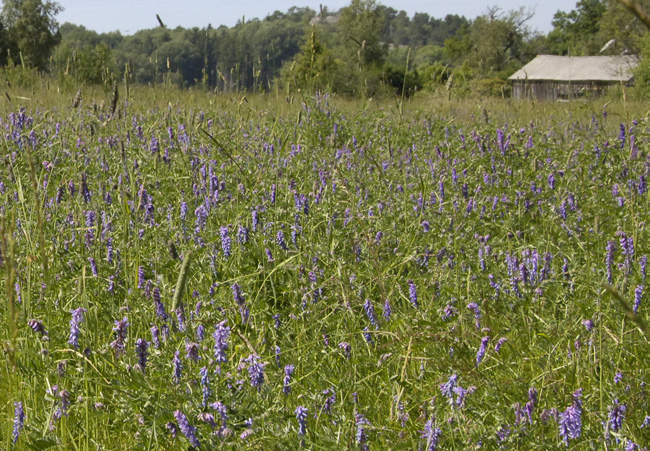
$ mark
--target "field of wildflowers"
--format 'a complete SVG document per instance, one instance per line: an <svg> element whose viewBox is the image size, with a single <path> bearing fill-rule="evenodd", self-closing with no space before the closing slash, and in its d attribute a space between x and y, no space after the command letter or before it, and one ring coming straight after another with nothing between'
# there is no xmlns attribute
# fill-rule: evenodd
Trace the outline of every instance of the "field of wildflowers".
<svg viewBox="0 0 650 451"><path fill-rule="evenodd" d="M300 449L644 449L650 437L647 271L649 203L647 183L649 124L643 116L626 121L602 111L585 121L566 115L502 124L488 118L458 121L422 111L409 116L335 108L326 96L316 96L291 114L244 114L240 107L196 109L187 104L148 109L122 101L114 114L83 106L58 110L16 109L0 118L4 137L0 168L1 266L5 294L0 313L4 357L0 378L1 449Z"/></svg>

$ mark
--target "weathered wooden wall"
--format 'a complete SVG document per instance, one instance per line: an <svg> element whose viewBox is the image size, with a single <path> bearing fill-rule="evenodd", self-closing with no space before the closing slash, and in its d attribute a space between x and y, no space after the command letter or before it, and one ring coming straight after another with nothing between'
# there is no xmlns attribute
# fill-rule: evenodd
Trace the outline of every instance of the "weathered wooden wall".
<svg viewBox="0 0 650 451"><path fill-rule="evenodd" d="M618 84L614 82L586 81L573 82L549 81L514 80L513 83L512 96L516 99L525 99L548 100L554 101L559 100L569 100L574 98L600 96L604 95L609 87Z"/></svg>

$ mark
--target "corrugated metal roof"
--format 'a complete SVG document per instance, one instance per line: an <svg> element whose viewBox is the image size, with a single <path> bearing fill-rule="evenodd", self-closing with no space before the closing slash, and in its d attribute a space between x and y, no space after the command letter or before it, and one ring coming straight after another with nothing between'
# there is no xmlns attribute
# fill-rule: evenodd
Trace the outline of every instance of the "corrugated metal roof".
<svg viewBox="0 0 650 451"><path fill-rule="evenodd" d="M539 55L515 73L508 78L512 80L527 80L572 81L628 81L633 77L632 70L638 63L638 58L634 56L572 56Z"/></svg>

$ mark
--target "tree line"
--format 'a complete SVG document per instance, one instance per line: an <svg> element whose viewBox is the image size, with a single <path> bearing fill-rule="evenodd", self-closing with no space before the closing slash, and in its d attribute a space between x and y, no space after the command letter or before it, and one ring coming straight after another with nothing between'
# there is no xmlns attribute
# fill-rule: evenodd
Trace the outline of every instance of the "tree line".
<svg viewBox="0 0 650 451"><path fill-rule="evenodd" d="M127 36L118 32L100 33L69 23L59 25L55 16L62 10L57 3L49 0L4 0L0 23L0 66L21 65L83 83L111 86L118 81L143 84L170 84L182 87L200 87L216 91L323 90L350 95L392 93L408 96L419 90L434 90L441 87L472 88L495 94L505 90L507 77L538 54L578 55L617 54L635 54L645 56L650 50L647 27L617 0L579 0L571 11L555 13L552 31L546 35L534 32L528 24L534 13L526 9L505 11L492 6L473 20L452 14L440 19L424 13L409 14L368 0L351 0L349 5L337 11L294 7L285 12L277 11L262 19L240 20L234 27L170 28L159 18L160 26ZM635 4L650 12L650 0L639 0ZM639 79L650 81L640 69Z"/></svg>

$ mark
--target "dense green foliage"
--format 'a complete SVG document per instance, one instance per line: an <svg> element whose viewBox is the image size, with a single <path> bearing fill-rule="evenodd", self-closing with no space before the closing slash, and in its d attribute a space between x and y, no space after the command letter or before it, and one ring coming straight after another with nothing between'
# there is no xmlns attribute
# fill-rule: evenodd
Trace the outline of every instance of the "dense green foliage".
<svg viewBox="0 0 650 451"><path fill-rule="evenodd" d="M3 8L0 17L0 63L22 64L43 70L47 69L51 51L61 41L55 16L60 12L60 7L56 2L36 0L3 0Z"/></svg>
<svg viewBox="0 0 650 451"><path fill-rule="evenodd" d="M23 53L22 64L50 70L56 76L81 83L103 85L109 88L119 79L134 84L164 84L186 87L198 86L219 92L252 92L282 90L288 95L298 90L323 91L352 96L375 97L389 94L407 97L421 90L430 91L445 89L447 80L453 74L456 94L508 95L504 80L540 52L563 55L640 54L647 31L643 23L615 0L579 0L571 12L558 11L553 20L553 30L546 36L535 32L527 25L534 13L524 8L507 12L492 6L472 20L452 15L437 20L422 12L410 17L403 11L381 5L372 0L354 0L340 11L329 11L325 6L319 11L294 7L285 12L278 11L262 19L243 19L233 27L178 28L171 30L163 25L125 37L118 32L100 34L77 25L64 24L59 28L54 18L60 7L55 3L38 0L12 1L5 1L0 40L3 49L0 64L10 56L15 64L19 50ZM638 0L641 7L650 10L650 0ZM33 29L37 30L38 40L31 39Z"/></svg>

